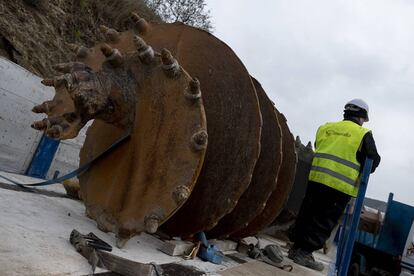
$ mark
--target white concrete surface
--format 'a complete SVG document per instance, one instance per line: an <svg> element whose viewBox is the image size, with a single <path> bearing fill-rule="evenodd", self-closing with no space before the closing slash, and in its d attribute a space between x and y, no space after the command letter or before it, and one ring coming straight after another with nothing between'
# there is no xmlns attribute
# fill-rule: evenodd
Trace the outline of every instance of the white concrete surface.
<svg viewBox="0 0 414 276"><path fill-rule="evenodd" d="M92 272L86 259L77 253L69 241L70 232L75 229L84 234L92 232L105 241L114 246L113 253L119 256L143 263L155 262L159 264L164 263L177 262L196 267L210 275L217 275L217 272L237 264L234 262L229 262L224 265L215 265L198 259L186 261L179 257L170 257L159 250L163 242L155 237L144 233L131 239L123 249L116 248L114 234L104 233L97 229L95 222L85 216L85 209L82 202L65 198L53 197L0 188L0 275L86 275ZM38 180L23 176L0 172L0 176L3 175L14 180L25 182L37 182ZM64 193L63 187L59 184L44 189ZM8 182L0 177L0 184Z"/></svg>
<svg viewBox="0 0 414 276"><path fill-rule="evenodd" d="M33 121L42 119L42 116L32 113L31 110L34 105L41 103L49 98L53 97L53 90L40 84L41 79L18 65L4 58L0 57L0 169L19 173L23 173L26 169L30 162L33 154L41 137L41 132L33 130L30 126Z"/></svg>
<svg viewBox="0 0 414 276"><path fill-rule="evenodd" d="M180 257L172 257L160 251L163 241L153 236L144 233L131 239L123 249L116 248L114 235L110 233L104 233L97 229L95 222L85 216L85 209L82 202L66 198L56 197L11 190L0 187L0 275L28 275L32 276L49 275L87 275L91 273L91 269L86 259L77 253L69 241L70 232L75 229L84 234L92 232L113 246L113 254L142 263L154 262L159 264L174 262L196 267L208 275L260 275L264 276L281 275L288 275L295 276L299 275L316 276L327 274L327 267L322 273L298 266L286 258L286 263L294 265L294 270L287 274L276 268L248 258L249 262L242 265L228 258L222 265L217 265L197 259L185 260ZM16 181L28 183L38 182L40 180L0 171L0 183L8 183L1 176L7 177ZM259 238L261 247L273 243L279 244L286 255L287 251L283 243L269 236L263 236ZM64 189L61 184L56 184L42 189L64 194ZM328 267L331 258L317 253L316 258L324 263Z"/></svg>

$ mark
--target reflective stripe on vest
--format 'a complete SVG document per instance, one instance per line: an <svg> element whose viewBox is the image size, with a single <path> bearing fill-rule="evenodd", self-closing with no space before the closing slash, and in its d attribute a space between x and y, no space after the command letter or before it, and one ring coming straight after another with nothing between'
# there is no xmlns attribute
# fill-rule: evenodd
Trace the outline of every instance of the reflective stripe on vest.
<svg viewBox="0 0 414 276"><path fill-rule="evenodd" d="M358 192L358 178L360 170L360 165L356 158L356 154L361 144L363 137L369 130L360 126L354 122L348 121L342 121L334 123L328 123L320 127L317 132L315 153L311 169L309 176L309 180L321 183L342 192L355 197Z"/></svg>

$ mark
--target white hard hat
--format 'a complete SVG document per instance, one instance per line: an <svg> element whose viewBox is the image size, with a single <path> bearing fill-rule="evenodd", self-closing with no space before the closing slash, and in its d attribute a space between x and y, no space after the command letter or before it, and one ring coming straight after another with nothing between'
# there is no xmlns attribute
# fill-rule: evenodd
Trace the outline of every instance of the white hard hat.
<svg viewBox="0 0 414 276"><path fill-rule="evenodd" d="M345 104L345 111L357 112L362 111L362 110L366 112L362 112L362 117L364 117L366 122L370 121L369 120L369 116L368 115L369 111L369 107L367 103L364 100L360 99L353 99Z"/></svg>

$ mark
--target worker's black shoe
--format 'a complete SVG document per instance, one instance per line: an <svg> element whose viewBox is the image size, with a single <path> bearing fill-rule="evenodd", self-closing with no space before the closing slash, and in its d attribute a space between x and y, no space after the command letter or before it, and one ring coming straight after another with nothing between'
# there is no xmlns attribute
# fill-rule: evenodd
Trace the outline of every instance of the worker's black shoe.
<svg viewBox="0 0 414 276"><path fill-rule="evenodd" d="M291 259L296 263L303 266L319 271L323 271L324 267L324 265L320 262L316 261L311 253L307 253L300 249L296 249L294 253L291 254L292 258ZM289 255L288 256L290 259Z"/></svg>

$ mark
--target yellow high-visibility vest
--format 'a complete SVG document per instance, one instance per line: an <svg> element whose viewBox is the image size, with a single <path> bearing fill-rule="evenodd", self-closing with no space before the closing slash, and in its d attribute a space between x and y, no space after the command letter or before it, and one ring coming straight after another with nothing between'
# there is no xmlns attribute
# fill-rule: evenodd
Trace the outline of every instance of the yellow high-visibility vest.
<svg viewBox="0 0 414 276"><path fill-rule="evenodd" d="M341 122L328 123L319 127L316 137L316 147L311 169L309 176L309 180L323 184L351 196L356 197L358 193L359 177L361 164L356 160L356 153L360 148L363 137L369 130L351 121L346 120Z"/></svg>

